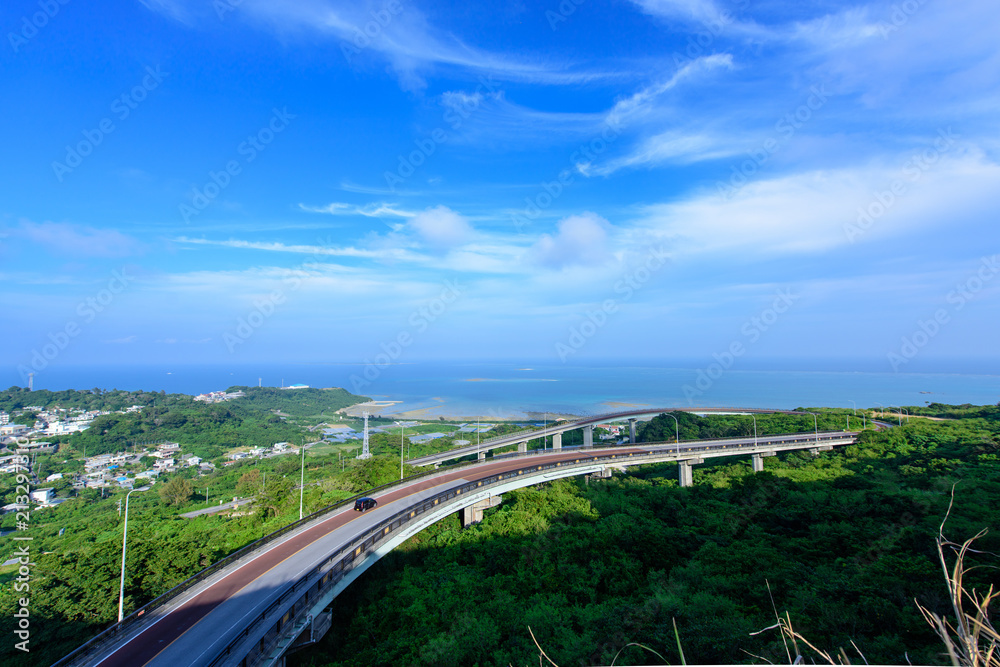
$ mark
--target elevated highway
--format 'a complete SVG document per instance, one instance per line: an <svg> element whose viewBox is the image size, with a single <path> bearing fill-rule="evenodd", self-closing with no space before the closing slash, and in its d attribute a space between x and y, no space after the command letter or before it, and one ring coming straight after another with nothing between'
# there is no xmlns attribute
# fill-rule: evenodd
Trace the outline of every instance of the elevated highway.
<svg viewBox="0 0 1000 667"><path fill-rule="evenodd" d="M149 665L157 667L282 665L287 650L319 638L331 623L328 608L335 597L376 561L413 535L449 514L462 511L465 524L481 519L483 508L496 505L504 492L573 475L610 476L612 470L643 464L678 461L682 486L691 484L691 466L713 457L751 455L755 471L763 468L763 458L782 452L808 449L816 452L855 443L855 432L824 432L679 443L659 443L596 449L572 449L540 451L435 471L367 493L379 499L379 507L363 514L353 512L353 499L311 515L221 561L127 617L56 664L114 667Z"/></svg>
<svg viewBox="0 0 1000 667"><path fill-rule="evenodd" d="M810 415L816 418L815 414L800 410L793 410L723 407L711 407L707 408L639 408L587 417L572 421L555 422L540 429L528 429L483 440L476 444L452 449L448 451L411 459L408 463L414 466L438 466L443 463L468 456L476 455L481 460L485 458L487 451L514 445L519 445L519 451L524 453L530 440L552 437L553 449L561 449L561 435L568 431L583 429L584 448L593 447L593 429L595 425L610 422L628 420L630 427L630 443L636 444L635 423L640 417L648 417L671 412L687 412L697 414L773 414Z"/></svg>

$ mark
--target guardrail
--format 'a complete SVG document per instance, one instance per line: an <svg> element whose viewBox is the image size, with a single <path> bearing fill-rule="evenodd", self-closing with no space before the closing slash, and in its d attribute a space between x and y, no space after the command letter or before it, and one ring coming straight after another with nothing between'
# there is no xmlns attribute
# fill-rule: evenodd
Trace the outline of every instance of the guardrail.
<svg viewBox="0 0 1000 667"><path fill-rule="evenodd" d="M319 583L321 593L341 580L354 566L354 561L365 554L400 527L428 509L472 489L492 486L506 479L523 475L528 470L540 471L560 467L583 465L580 458L572 462L562 461L539 465L535 464L486 478L487 482L481 480L450 489L424 501L420 505L403 510L371 528L301 578L227 646L211 664L216 665L221 658L229 656L232 650L247 634L308 581L319 574L324 574ZM213 564L136 610L120 622L111 626L55 663L51 667L64 667L94 655L142 622L146 613L167 604L212 576L260 551L264 547L317 519L351 505L356 499L407 484L422 478L441 474L440 470L433 470L380 486L318 511L288 525L246 546ZM584 464L625 459L636 461L663 456L656 452L601 453L588 448ZM817 434L783 434L803 436L789 443L816 442L817 435L824 435L824 441L857 434L850 432L821 432ZM662 443L671 445L670 452L700 452L726 446L719 442L709 446L677 446L682 443ZM279 631L270 642L266 637L257 645L261 655L273 649L280 635ZM297 612L280 620L278 630L299 618ZM556 450L532 450L531 456L551 454ZM353 554L350 566L344 564L348 549ZM754 444L743 444L732 449L754 448ZM340 556L341 561L322 569ZM338 575L334 578L331 574L336 567ZM717 440L735 440L730 437Z"/></svg>

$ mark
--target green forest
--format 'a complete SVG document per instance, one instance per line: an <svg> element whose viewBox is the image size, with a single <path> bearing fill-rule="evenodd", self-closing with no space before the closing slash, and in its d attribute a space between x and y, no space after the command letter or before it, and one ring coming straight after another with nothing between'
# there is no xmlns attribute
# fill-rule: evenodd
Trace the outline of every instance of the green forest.
<svg viewBox="0 0 1000 667"><path fill-rule="evenodd" d="M765 472L753 474L746 459L718 459L695 469L695 487L678 488L675 464L636 469L607 481L564 480L510 494L477 525L463 530L454 516L428 529L376 565L335 602L333 628L320 645L289 657L292 665L531 665L540 659L528 627L548 657L562 665L619 664L663 664L659 657L632 643L648 646L673 664L681 664L673 622L689 664L789 662L778 630L750 634L776 624L775 611L789 614L795 629L815 645L833 653L841 646L854 664L946 664L942 643L918 613L915 600L945 615L950 605L934 541L955 487L955 505L944 532L957 542L1000 524L1000 426L997 407L961 410L960 420L932 422L917 419L889 431L864 433L858 445L816 456L800 452L767 459ZM996 568L973 571L966 585L979 587L1000 583ZM991 532L976 545L982 551L1000 553L999 536ZM662 417L646 426L651 433L668 422L673 433L674 420ZM998 558L983 554L978 564L1000 566ZM927 413L956 413L952 407Z"/></svg>

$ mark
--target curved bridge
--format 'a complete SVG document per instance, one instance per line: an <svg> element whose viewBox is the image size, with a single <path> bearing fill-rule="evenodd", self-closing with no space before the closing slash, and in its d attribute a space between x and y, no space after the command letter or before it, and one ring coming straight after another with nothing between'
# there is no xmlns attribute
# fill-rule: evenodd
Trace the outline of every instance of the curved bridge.
<svg viewBox="0 0 1000 667"><path fill-rule="evenodd" d="M774 414L811 415L815 418L815 414L801 410L745 408L709 407L707 408L638 408L593 416L573 421L555 422L541 429L528 429L483 440L476 444L453 449L448 451L411 459L407 462L414 466L425 466L432 465L436 467L442 463L467 456L476 455L481 460L485 459L486 453L494 449L515 445L519 445L519 452L525 453L527 441L548 437L553 437L553 449L561 449L561 435L568 431L583 429L584 445L585 449L593 446L593 426L605 422L628 420L630 425L630 444L636 444L635 423L639 417L675 412L686 412L698 414Z"/></svg>
<svg viewBox="0 0 1000 667"><path fill-rule="evenodd" d="M431 472L378 490L379 507L361 515L353 511L353 500L322 510L224 559L126 618L55 664L60 665L101 665L107 667L146 665L174 667L178 665L220 666L283 665L286 651L318 639L330 626L330 613L324 611L341 591L384 555L416 533L451 513L462 511L464 525L482 518L483 508L496 505L504 492L576 474L609 477L614 468L678 460L682 485L690 483L691 466L712 457L751 455L755 470L761 470L763 458L779 452L808 449L816 452L856 442L857 432L826 432L594 449L548 450Z"/></svg>

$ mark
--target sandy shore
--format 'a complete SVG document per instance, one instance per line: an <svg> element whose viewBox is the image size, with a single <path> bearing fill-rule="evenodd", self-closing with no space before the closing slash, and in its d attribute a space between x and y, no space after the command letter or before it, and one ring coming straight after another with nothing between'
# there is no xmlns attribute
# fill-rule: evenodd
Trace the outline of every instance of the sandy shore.
<svg viewBox="0 0 1000 667"><path fill-rule="evenodd" d="M442 404L433 406L408 410L395 409L402 401L374 401L353 405L338 412L355 417L361 417L364 411L374 415L399 419L426 421L436 421L463 422L467 423L479 421L483 423L541 421L553 422L560 419L575 420L580 416L568 413L514 412L502 414L464 414L451 410L441 397L434 397Z"/></svg>

